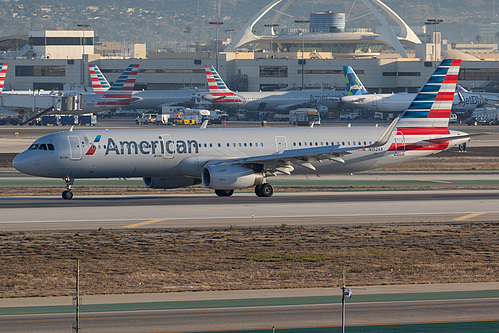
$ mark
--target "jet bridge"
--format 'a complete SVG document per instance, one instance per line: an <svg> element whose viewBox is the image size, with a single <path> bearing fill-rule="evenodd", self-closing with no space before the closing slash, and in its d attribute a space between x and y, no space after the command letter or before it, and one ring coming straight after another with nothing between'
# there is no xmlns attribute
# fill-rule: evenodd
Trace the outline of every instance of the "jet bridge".
<svg viewBox="0 0 499 333"><path fill-rule="evenodd" d="M22 125L48 113L69 114L78 113L81 109L80 104L81 98L81 94L47 93L39 92L25 93L8 92L4 94L0 94L0 106L19 110L24 110L26 115L25 120L20 124Z"/></svg>

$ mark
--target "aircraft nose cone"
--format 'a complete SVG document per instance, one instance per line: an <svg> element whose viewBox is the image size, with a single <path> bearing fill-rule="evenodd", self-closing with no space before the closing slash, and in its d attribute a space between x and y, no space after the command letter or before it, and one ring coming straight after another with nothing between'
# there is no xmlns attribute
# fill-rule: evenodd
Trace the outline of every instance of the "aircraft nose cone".
<svg viewBox="0 0 499 333"><path fill-rule="evenodd" d="M27 158L26 154L20 153L14 158L13 162L12 162L15 169L23 173L29 173L30 166L34 165L33 164L33 162L31 159Z"/></svg>

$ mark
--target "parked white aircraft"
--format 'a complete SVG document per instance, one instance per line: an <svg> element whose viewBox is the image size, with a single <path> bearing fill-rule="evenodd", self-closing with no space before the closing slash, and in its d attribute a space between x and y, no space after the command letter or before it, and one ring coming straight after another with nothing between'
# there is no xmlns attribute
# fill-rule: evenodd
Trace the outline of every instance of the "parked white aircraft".
<svg viewBox="0 0 499 333"><path fill-rule="evenodd" d="M268 197L273 194L273 187L266 181L271 176L307 173L314 174L350 173L383 167L436 153L469 141L470 134L448 129L451 107L461 60L444 60L401 118L396 120L387 128L370 127L320 128L315 127L297 128L264 128L160 129L88 130L60 132L44 136L38 139L25 151L16 156L13 162L14 167L21 172L36 176L62 178L66 181L66 189L62 195L65 200L73 197L71 190L75 178L93 178L142 177L146 186L150 188L178 188L202 183L206 188L214 189L218 196L231 196L235 189L254 187L257 196Z"/></svg>
<svg viewBox="0 0 499 333"><path fill-rule="evenodd" d="M340 101L340 97L344 96L348 93L344 91L313 90L293 91L250 92L234 92L230 90L212 65L205 65L205 69L207 77L209 89L209 94L203 95L203 99L211 102L215 107L226 108L243 108L252 111L288 111L292 109L308 107L315 107L319 105L327 106L330 109L336 109Z"/></svg>
<svg viewBox="0 0 499 333"><path fill-rule="evenodd" d="M417 94L413 93L407 93L373 94L369 94L360 80L350 66L344 66L344 71L346 79L348 92L348 96L341 97L342 106L346 108L365 109L379 112L394 113L400 112L407 109ZM471 93L462 89L453 97L453 109L459 109L467 111L473 110L483 103L481 94L477 93ZM493 94L487 93L482 97L492 99L493 95L497 99L498 97Z"/></svg>

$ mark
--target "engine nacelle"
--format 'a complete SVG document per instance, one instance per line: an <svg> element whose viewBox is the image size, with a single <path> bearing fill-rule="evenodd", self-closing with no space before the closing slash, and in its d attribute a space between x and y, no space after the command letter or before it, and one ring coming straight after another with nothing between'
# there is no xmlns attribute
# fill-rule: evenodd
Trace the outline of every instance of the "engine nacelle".
<svg viewBox="0 0 499 333"><path fill-rule="evenodd" d="M151 177L143 178L144 183L146 187L154 189L170 189L190 186L200 184L201 180L197 178L182 177L176 176L178 177Z"/></svg>
<svg viewBox="0 0 499 333"><path fill-rule="evenodd" d="M211 165L213 166L208 166L203 169L202 178L202 182L204 186L211 189L224 190L230 190L251 187L257 185L263 184L264 180L264 175L251 169L239 166L223 165Z"/></svg>

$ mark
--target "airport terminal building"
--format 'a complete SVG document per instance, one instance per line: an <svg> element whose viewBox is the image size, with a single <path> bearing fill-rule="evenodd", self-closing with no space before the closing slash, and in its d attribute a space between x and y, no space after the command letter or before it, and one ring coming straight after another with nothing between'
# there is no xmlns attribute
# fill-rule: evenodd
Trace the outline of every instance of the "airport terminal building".
<svg viewBox="0 0 499 333"><path fill-rule="evenodd" d="M379 34L373 29L349 31L345 26L345 17L340 13L325 12L311 13L310 20L303 21L301 30L276 33L272 26L267 36L254 36L252 28L262 16L281 1L273 0L245 25L233 39L224 41L225 47L218 54L214 51L192 52L170 52L146 51L146 44L129 44L97 42L93 30L50 30L30 32L28 36L9 36L0 39L3 61L9 63L5 85L6 90L72 90L90 86L90 78L87 69L89 63L98 65L108 81L113 82L130 63L141 64L135 90L170 90L196 87L200 89L206 89L205 65L218 65L219 72L231 89L238 91L268 91L280 89L345 89L343 66L352 66L368 90L374 93L417 92L434 70L435 66L444 58L459 58L463 60L459 80L461 86L488 91L499 91L499 73L497 45L484 44L478 49L450 46L435 32L426 39L421 40L395 13L385 7L381 7L389 16L394 17L397 26L388 33L383 28ZM382 2L378 0L370 0L374 5ZM386 26L387 22L380 21L381 27Z"/></svg>

